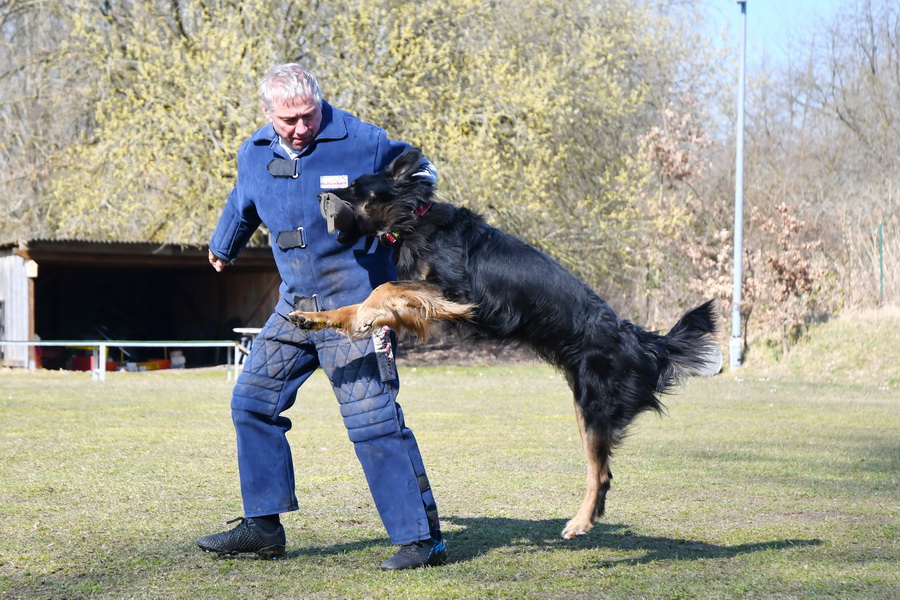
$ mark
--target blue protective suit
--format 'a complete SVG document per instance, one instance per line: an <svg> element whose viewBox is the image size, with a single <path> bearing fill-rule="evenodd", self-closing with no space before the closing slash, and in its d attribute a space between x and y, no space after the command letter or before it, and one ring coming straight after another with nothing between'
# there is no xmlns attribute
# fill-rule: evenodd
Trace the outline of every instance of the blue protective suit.
<svg viewBox="0 0 900 600"><path fill-rule="evenodd" d="M317 196L321 191L345 186L361 175L385 169L409 145L389 140L383 131L323 102L321 127L314 141L300 153L294 166L297 176L275 176L266 168L273 159L289 159L271 123L257 131L241 146L238 156L238 177L210 243L210 250L221 259L234 260L262 222L272 237L272 249L282 281L276 310L257 337L234 389L231 406L236 433L242 496L246 518L298 510L291 453L285 434L292 424L282 413L293 405L298 389L319 366L331 381L349 435L366 476L375 503L392 543L399 545L431 537L440 538L437 510L415 438L405 425L402 411L396 400L400 382L392 363L393 333L352 340L333 331L308 332L297 328L284 318L295 306L328 310L363 301L376 286L395 278L389 249L366 237L344 245L327 232L326 223L320 213Z"/></svg>

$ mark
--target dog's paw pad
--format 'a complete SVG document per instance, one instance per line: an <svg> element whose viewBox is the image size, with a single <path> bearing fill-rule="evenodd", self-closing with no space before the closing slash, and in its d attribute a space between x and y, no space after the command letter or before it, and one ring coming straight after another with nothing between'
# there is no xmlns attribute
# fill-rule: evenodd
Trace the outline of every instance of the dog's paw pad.
<svg viewBox="0 0 900 600"><path fill-rule="evenodd" d="M295 311L288 314L287 319L292 323L302 328L310 328L313 326L314 322L310 319L303 313L299 311Z"/></svg>

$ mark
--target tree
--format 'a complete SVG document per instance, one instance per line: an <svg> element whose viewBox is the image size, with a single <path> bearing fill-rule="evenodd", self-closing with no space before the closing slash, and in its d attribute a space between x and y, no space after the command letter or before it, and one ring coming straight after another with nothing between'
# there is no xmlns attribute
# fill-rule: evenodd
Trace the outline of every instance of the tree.
<svg viewBox="0 0 900 600"><path fill-rule="evenodd" d="M799 35L786 69L764 68L749 76L745 176L745 275L742 312L746 339L775 339L783 354L808 324L843 307L872 305L878 297L875 234L881 222L888 232L898 222L898 175L900 98L900 8L888 0L860 0L844 4L831 22ZM678 242L705 276L691 283L694 288L717 290L727 306L731 299L731 260L730 199L734 190L734 153L713 152L707 177L693 184L704 205L691 219L696 236ZM900 236L886 238L885 255L900 251ZM891 272L886 270L886 292L890 296Z"/></svg>
<svg viewBox="0 0 900 600"><path fill-rule="evenodd" d="M81 0L74 16L74 40L64 48L68 56L87 63L99 76L92 89L94 105L90 133L77 150L71 164L56 173L50 194L53 208L52 226L57 235L169 242L197 242L208 237L234 179L237 146L260 122L256 83L271 63L285 56L297 36L303 13L316 7L304 2L285 1L276 6L262 0L209 2L194 0L94 4Z"/></svg>
<svg viewBox="0 0 900 600"><path fill-rule="evenodd" d="M233 181L238 144L261 122L255 82L274 61L299 60L316 71L329 101L386 128L392 137L417 143L440 168L442 197L486 213L491 221L547 251L608 296L626 298L646 282L645 272L655 270L665 280L660 263L672 258L667 236L689 236L700 221L692 221L688 177L662 187L644 150L654 125L665 125L667 106L693 111L706 56L692 30L697 3L648 0L603 0L585 5L574 0L426 0L416 3L393 0L359 0L324 3L220 0L71 0L65 35L58 40L55 56L80 80L70 107L80 120L69 148L60 148L41 190L33 195L44 209L37 218L48 235L197 243L206 240ZM703 159L695 147L689 159L699 166ZM695 111L690 126L701 122Z"/></svg>
<svg viewBox="0 0 900 600"><path fill-rule="evenodd" d="M553 255L593 284L613 289L630 267L642 237L641 206L650 169L639 157L640 140L654 112L649 91L659 83L647 81L666 60L667 47L649 24L664 27L652 11L633 2L609 0L586 6L582 3L541 0L483 2L472 0L410 3L387 0L363 0L336 14L324 45L331 50L314 63L329 92L339 103L386 127L393 136L418 143L441 169L443 197L486 213L493 221Z"/></svg>
<svg viewBox="0 0 900 600"><path fill-rule="evenodd" d="M11 1L0 2L0 130L3 134L0 138L0 239L7 240L28 236L45 236L53 233L47 222L48 208L46 200L46 191L55 169L72 161L69 153L79 140L87 124L80 106L84 103L85 89L83 82L91 76L77 64L68 64L60 61L60 45L71 33L70 14L61 3L39 3Z"/></svg>

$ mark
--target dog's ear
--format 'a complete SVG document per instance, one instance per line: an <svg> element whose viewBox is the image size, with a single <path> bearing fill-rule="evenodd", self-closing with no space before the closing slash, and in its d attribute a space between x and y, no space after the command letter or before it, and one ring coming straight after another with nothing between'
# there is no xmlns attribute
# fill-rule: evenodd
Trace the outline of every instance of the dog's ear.
<svg viewBox="0 0 900 600"><path fill-rule="evenodd" d="M417 148L409 148L393 161L389 168L393 179L400 180L407 178L417 171L421 163L423 156L421 151Z"/></svg>

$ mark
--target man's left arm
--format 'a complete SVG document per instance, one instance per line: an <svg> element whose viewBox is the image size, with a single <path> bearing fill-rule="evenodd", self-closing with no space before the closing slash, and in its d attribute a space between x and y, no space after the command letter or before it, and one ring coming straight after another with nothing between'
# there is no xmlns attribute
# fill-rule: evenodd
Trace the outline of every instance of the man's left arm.
<svg viewBox="0 0 900 600"><path fill-rule="evenodd" d="M414 177L422 177L434 184L437 184L439 179L438 172L435 166L427 159L429 158L423 156L423 160L418 171L413 174Z"/></svg>
<svg viewBox="0 0 900 600"><path fill-rule="evenodd" d="M379 172L383 170L395 159L405 151L413 146L407 143L390 140L386 136L379 142L379 151L376 157L376 162L374 172ZM419 168L413 176L425 178L434 184L438 183L439 177L437 169L434 165L427 157L423 156L423 160Z"/></svg>

